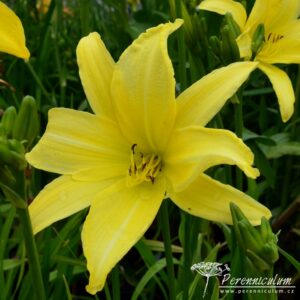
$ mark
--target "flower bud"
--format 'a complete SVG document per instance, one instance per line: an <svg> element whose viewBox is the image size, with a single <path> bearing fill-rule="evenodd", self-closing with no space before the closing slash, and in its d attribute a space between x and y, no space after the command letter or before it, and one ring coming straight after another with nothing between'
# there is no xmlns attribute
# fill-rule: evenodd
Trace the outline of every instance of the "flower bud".
<svg viewBox="0 0 300 300"><path fill-rule="evenodd" d="M12 136L12 132L14 127L15 119L16 121L17 113L15 107L11 106L5 110L5 111L2 117L1 122L5 131L7 138L9 138Z"/></svg>
<svg viewBox="0 0 300 300"><path fill-rule="evenodd" d="M37 110L36 103L33 97L29 96L25 96L21 104L21 106L16 119L13 131L13 138L22 141L26 141L26 148L29 148L36 137L39 131L39 125L38 114Z"/></svg>
<svg viewBox="0 0 300 300"><path fill-rule="evenodd" d="M0 140L0 164L3 165L7 165L8 167L12 167L17 170L24 170L27 164L24 153L25 153L23 145L18 141L16 140Z"/></svg>
<svg viewBox="0 0 300 300"><path fill-rule="evenodd" d="M261 272L263 272L271 268L272 266L272 264L268 264L268 262L263 259L258 255L254 252L248 249L247 248L246 253L247 255L254 267L260 271Z"/></svg>
<svg viewBox="0 0 300 300"><path fill-rule="evenodd" d="M261 48L264 42L265 38L265 31L264 26L263 24L259 24L256 29L254 33L252 38L251 49L254 56L257 54L257 53Z"/></svg>
<svg viewBox="0 0 300 300"><path fill-rule="evenodd" d="M244 243L243 247L252 251L256 253L260 252L262 248L264 245L263 241L261 237L252 226L252 225L249 226L248 222L245 222L245 220L241 220L240 222L239 220L238 226L243 237Z"/></svg>
<svg viewBox="0 0 300 300"><path fill-rule="evenodd" d="M13 158L12 166L16 169L20 171L22 171L26 168L27 164L25 157L25 151L24 147L20 141L13 139L11 139L7 141L8 146L11 151Z"/></svg>
<svg viewBox="0 0 300 300"><path fill-rule="evenodd" d="M12 164L13 160L13 156L8 146L6 141L2 140L0 140L0 162L3 164Z"/></svg>
<svg viewBox="0 0 300 300"><path fill-rule="evenodd" d="M222 56L221 55L221 43L218 37L216 36L211 36L209 39L209 44L213 53L218 57Z"/></svg>
<svg viewBox="0 0 300 300"><path fill-rule="evenodd" d="M278 260L277 237L272 231L269 223L266 218L262 218L260 227L254 228L249 221L245 216L241 210L235 204L231 203L230 206L233 222L233 229L235 233L239 247L243 250L256 268L261 271L264 271L271 268L274 262Z"/></svg>
<svg viewBox="0 0 300 300"><path fill-rule="evenodd" d="M228 26L231 32L232 32L235 39L241 34L241 32L240 28L233 18L231 13L226 13L225 16L226 25Z"/></svg>
<svg viewBox="0 0 300 300"><path fill-rule="evenodd" d="M263 256L268 258L268 262L269 261L272 263L276 262L278 260L279 256L277 246L275 243L269 242L265 244L262 249Z"/></svg>
<svg viewBox="0 0 300 300"><path fill-rule="evenodd" d="M6 139L6 133L4 127L2 123L0 123L0 139Z"/></svg>
<svg viewBox="0 0 300 300"><path fill-rule="evenodd" d="M222 38L221 47L222 58L225 64L228 64L237 61L241 60L240 59L239 49L235 39L235 35L227 24L221 30L221 34Z"/></svg>

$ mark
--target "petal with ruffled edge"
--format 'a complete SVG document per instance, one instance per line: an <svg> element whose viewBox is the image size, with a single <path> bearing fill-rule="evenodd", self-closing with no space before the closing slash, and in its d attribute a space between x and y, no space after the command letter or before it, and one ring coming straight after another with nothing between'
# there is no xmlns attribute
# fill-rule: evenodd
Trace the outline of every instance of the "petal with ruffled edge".
<svg viewBox="0 0 300 300"><path fill-rule="evenodd" d="M164 181L157 180L154 185L151 183L141 184L132 188L126 188L108 198L96 197L92 204L84 225L82 233L83 250L87 261L87 267L90 273L89 284L85 287L89 293L94 294L103 288L107 275L115 265L130 249L142 236L151 224L156 216L165 193L165 186Z"/></svg>
<svg viewBox="0 0 300 300"><path fill-rule="evenodd" d="M235 21L239 26L242 31L243 28L247 17L246 12L242 4L238 2L230 0L204 0L206 1L202 1L198 7L200 9L215 12L219 14L224 15L229 12L232 16Z"/></svg>
<svg viewBox="0 0 300 300"><path fill-rule="evenodd" d="M98 182L80 182L73 180L71 176L67 175L59 177L44 187L44 188L37 196L29 206L29 211L34 233L37 233L46 227L57 221L67 217L89 206L96 194L99 194L100 191L104 192L109 186L110 190L117 179Z"/></svg>
<svg viewBox="0 0 300 300"><path fill-rule="evenodd" d="M27 161L36 168L60 174L68 174L77 173L82 170L98 168L100 173L106 172L107 178L120 175L125 173L124 168L129 165L129 160L130 146L122 136L118 126L114 122L109 119L99 117L90 113L63 108L54 108L49 111L49 121L45 132L37 145L33 148L31 152L26 154ZM89 180L93 180L92 175Z"/></svg>
<svg viewBox="0 0 300 300"><path fill-rule="evenodd" d="M21 58L28 59L30 55L29 51L25 44L25 37L23 28L20 20L11 9L2 2L0 2L0 51L8 53L16 56Z"/></svg>
<svg viewBox="0 0 300 300"><path fill-rule="evenodd" d="M113 76L112 89L113 98L116 115L123 133L132 144L137 144L144 152L151 151L159 152L163 150L166 144L173 126L175 117L175 83L173 67L167 51L167 37L179 27L181 26L183 20L177 20L173 23L166 23L150 29L138 37L124 52L117 63Z"/></svg>
<svg viewBox="0 0 300 300"><path fill-rule="evenodd" d="M262 216L268 219L271 217L271 212L264 206L247 195L229 185L223 184L215 180L204 174L201 174L195 181L184 190L179 193L171 192L170 196L174 203L187 212L193 215L213 221L232 224L232 219L230 211L230 202L234 203L239 206L251 223L253 225L260 225Z"/></svg>
<svg viewBox="0 0 300 300"><path fill-rule="evenodd" d="M256 178L259 174L258 170L250 166L254 160L253 152L234 134L227 130L206 128L198 126L189 127L175 130L169 143L163 158L164 165L162 170L175 191L182 190L196 178L200 172L204 171L210 167L221 164L237 165L240 169L244 171L246 175L252 178Z"/></svg>
<svg viewBox="0 0 300 300"><path fill-rule="evenodd" d="M181 93L177 99L177 107L176 126L177 128L195 125L205 126L219 111L225 103L238 89L247 78L252 71L259 65L255 62L237 62L216 70L205 76Z"/></svg>
<svg viewBox="0 0 300 300"><path fill-rule="evenodd" d="M115 63L109 52L107 50L99 34L95 32L81 39L76 50L80 76L83 87L88 100L94 112L99 115L114 119L114 113L113 115L111 96L110 87Z"/></svg>
<svg viewBox="0 0 300 300"><path fill-rule="evenodd" d="M291 81L286 73L275 66L266 64L260 63L258 67L261 71L265 73L271 82L278 99L281 117L284 122L288 121L294 112L294 108L295 96Z"/></svg>

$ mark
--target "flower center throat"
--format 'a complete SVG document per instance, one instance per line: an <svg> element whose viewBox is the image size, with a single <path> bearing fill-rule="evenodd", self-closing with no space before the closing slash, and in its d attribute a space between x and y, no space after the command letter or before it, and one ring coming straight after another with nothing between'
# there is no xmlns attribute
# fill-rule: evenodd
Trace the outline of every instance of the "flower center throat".
<svg viewBox="0 0 300 300"><path fill-rule="evenodd" d="M130 166L128 170L127 183L128 186L132 186L137 185L143 182L150 182L154 185L155 179L161 170L162 164L161 158L156 154L147 154L140 152L137 148L137 144L133 144L131 148L130 159Z"/></svg>

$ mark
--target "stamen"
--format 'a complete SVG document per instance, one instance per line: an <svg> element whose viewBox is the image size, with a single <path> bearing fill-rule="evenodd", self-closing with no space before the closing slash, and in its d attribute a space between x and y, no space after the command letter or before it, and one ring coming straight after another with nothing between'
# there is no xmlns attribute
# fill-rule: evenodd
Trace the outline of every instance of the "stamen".
<svg viewBox="0 0 300 300"><path fill-rule="evenodd" d="M131 148L133 154L135 154L135 149L137 145L138 144L133 144Z"/></svg>
<svg viewBox="0 0 300 300"><path fill-rule="evenodd" d="M162 168L162 163L160 157L156 154L146 154L136 150L137 144L133 144L131 148L130 161L130 166L128 170L128 177L127 183L130 187L141 183L146 181L147 182L155 183L155 179L158 175Z"/></svg>
<svg viewBox="0 0 300 300"><path fill-rule="evenodd" d="M267 37L267 41L274 43L275 43L283 38L284 36L279 34L273 33L269 33Z"/></svg>

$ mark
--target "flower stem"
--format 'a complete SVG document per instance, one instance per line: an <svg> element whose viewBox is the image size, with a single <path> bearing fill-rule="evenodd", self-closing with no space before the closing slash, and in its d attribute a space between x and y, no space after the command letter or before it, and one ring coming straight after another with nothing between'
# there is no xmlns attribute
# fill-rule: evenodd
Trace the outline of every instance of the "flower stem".
<svg viewBox="0 0 300 300"><path fill-rule="evenodd" d="M169 223L168 207L168 203L167 200L164 200L161 207L159 214L160 221L161 225L163 238L164 242L165 254L167 263L167 267L169 283L169 299L171 300L175 300L175 277L173 260L171 244L170 228Z"/></svg>
<svg viewBox="0 0 300 300"><path fill-rule="evenodd" d="M47 98L48 102L48 103L52 103L51 98L43 84L35 70L31 64L29 60L26 64L26 66L27 66L37 85L41 90L45 97ZM39 109L40 107L40 103L39 98L35 98L37 99L37 105Z"/></svg>
<svg viewBox="0 0 300 300"><path fill-rule="evenodd" d="M25 242L29 263L31 269L32 281L36 295L37 299L42 300L46 300L45 292L39 260L31 224L28 208L27 206L23 209L19 208L17 209L19 217L20 217L21 225Z"/></svg>
<svg viewBox="0 0 300 300"><path fill-rule="evenodd" d="M286 168L283 184L281 199L281 210L285 209L288 203L289 194L290 190L290 182L292 173L293 161L293 156L289 156L287 159ZM291 139L292 141L296 140L297 136L297 121L299 113L298 111L299 109L300 87L300 66L298 66L298 70L296 79L295 94L296 99L295 100L294 115L293 113L291 124L292 124L290 132Z"/></svg>
<svg viewBox="0 0 300 300"><path fill-rule="evenodd" d="M36 294L36 299L42 300L46 300L45 290L42 275L39 259L33 232L27 203L26 199L27 191L24 172L18 172L16 175L17 183L16 190L18 190L20 196L24 202L24 206L20 207L17 207L17 212L20 219L22 232L23 232L23 237L25 242L26 252L27 253L32 280L32 285Z"/></svg>
<svg viewBox="0 0 300 300"><path fill-rule="evenodd" d="M116 265L113 270L112 273L112 298L115 300L119 300L121 299L120 292L120 285L119 270L118 265Z"/></svg>
<svg viewBox="0 0 300 300"><path fill-rule="evenodd" d="M183 263L184 277L184 284L182 287L183 291L182 298L183 300L187 300L189 296L188 294L189 290L190 279L191 269L190 271L191 263L191 255L190 251L191 231L191 220L191 216L186 213L185 212L184 235L184 259Z"/></svg>
<svg viewBox="0 0 300 300"><path fill-rule="evenodd" d="M177 38L178 43L178 47L179 65L179 74L180 88L182 92L187 86L186 64L185 44L184 37L184 32L182 27L178 31L178 40ZM178 18L182 18L182 5L181 0L175 0L175 7L176 17Z"/></svg>
<svg viewBox="0 0 300 300"><path fill-rule="evenodd" d="M238 137L242 138L243 128L244 127L243 120L243 108L242 99L240 96L238 99L239 103L235 103L234 106L235 127L235 132ZM236 169L236 187L241 190L243 189L243 175L241 170L240 169Z"/></svg>

